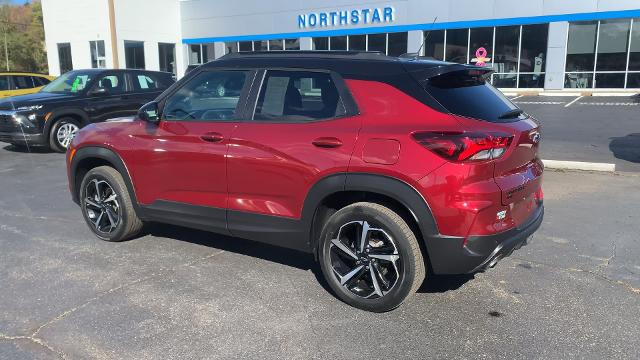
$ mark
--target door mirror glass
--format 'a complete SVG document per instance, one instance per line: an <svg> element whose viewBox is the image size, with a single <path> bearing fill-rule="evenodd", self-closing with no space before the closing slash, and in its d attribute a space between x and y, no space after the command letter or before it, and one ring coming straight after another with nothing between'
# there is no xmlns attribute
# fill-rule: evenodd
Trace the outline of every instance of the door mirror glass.
<svg viewBox="0 0 640 360"><path fill-rule="evenodd" d="M149 102L140 108L137 115L140 120L146 121L152 123L159 123L158 104L155 102Z"/></svg>

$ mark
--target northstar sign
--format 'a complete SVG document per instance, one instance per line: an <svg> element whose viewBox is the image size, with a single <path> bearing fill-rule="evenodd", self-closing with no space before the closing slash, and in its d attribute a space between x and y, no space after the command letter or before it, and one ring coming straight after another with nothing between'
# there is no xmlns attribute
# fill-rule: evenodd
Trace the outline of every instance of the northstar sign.
<svg viewBox="0 0 640 360"><path fill-rule="evenodd" d="M328 27L363 24L389 23L395 20L394 8L390 6L382 8L370 8L324 12L316 12L298 15L298 28Z"/></svg>

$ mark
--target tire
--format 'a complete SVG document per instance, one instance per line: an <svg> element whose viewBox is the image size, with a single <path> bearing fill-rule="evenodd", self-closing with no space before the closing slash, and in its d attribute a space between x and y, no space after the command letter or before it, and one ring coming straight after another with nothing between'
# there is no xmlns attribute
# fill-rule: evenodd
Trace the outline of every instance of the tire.
<svg viewBox="0 0 640 360"><path fill-rule="evenodd" d="M363 310L375 312L384 312L394 309L400 305L419 288L425 278L425 263L416 236L402 217L385 206L373 203L359 202L347 206L339 210L329 217L323 227L319 243L319 259L323 274L330 287L340 299L350 305ZM367 226L365 245L354 239L363 239L360 235Z"/></svg>
<svg viewBox="0 0 640 360"><path fill-rule="evenodd" d="M51 128L49 135L49 145L52 150L57 152L64 153L75 135L80 128L80 123L75 119L68 117L63 117L56 121Z"/></svg>
<svg viewBox="0 0 640 360"><path fill-rule="evenodd" d="M100 166L89 171L82 180L80 188L80 203L83 215L88 226L98 238L105 241L116 242L127 240L138 234L142 228L143 223L138 217L133 206L128 190L120 173L116 170L108 166ZM95 197L98 191L99 196Z"/></svg>

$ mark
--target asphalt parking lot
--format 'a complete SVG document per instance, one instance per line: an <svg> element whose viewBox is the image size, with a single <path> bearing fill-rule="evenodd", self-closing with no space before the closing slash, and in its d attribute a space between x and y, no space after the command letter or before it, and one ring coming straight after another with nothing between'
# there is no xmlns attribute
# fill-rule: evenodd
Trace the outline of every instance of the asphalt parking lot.
<svg viewBox="0 0 640 360"><path fill-rule="evenodd" d="M520 96L511 98L514 103L539 120L542 126L542 139L541 154L543 159L611 163L615 164L618 171L640 171L640 96L591 96L587 97L547 96Z"/></svg>
<svg viewBox="0 0 640 360"><path fill-rule="evenodd" d="M473 276L432 277L412 300L395 311L383 314L366 313L343 304L329 293L312 258L304 254L232 238L165 225L150 225L144 237L118 244L99 242L90 232L68 194L63 155L43 152L24 153L0 142L0 359L25 359L256 358L275 359L346 358L637 358L640 343L638 313L640 306L640 210L640 173L603 174L548 171L545 175L546 219L531 243L487 272ZM553 147L552 119L544 116L546 146Z"/></svg>

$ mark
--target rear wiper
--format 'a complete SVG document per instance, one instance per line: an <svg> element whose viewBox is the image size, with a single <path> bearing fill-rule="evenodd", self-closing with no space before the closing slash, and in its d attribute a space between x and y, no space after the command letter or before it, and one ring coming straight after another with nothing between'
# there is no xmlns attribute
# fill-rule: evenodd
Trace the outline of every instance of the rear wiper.
<svg viewBox="0 0 640 360"><path fill-rule="evenodd" d="M519 109L513 109L506 112L499 116L499 119L506 119L515 118L522 114L523 112L523 110Z"/></svg>

